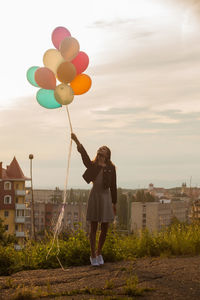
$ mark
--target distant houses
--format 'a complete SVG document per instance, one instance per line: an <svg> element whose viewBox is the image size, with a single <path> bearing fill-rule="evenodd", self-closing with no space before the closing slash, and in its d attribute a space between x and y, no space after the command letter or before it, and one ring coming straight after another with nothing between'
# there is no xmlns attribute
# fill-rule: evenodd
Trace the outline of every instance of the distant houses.
<svg viewBox="0 0 200 300"><path fill-rule="evenodd" d="M23 244L25 239L32 237L33 225L35 222L35 231L37 239L43 239L45 232L52 232L56 223L63 204L63 191L56 187L55 189L33 189L34 205L34 221L33 223L32 205L32 195L31 188L26 187L26 182L31 180L25 176L15 156L9 166L4 169L1 161L0 166L0 219L2 219L7 233L13 235L17 238L17 243L16 248ZM117 229L130 232L146 229L153 231L159 231L163 228L168 226L175 220L179 222L191 222L200 220L200 189L188 187L183 183L181 187L177 188L167 189L160 187L155 187L151 182L147 189L142 189L135 190L118 188L117 219ZM62 222L62 232L74 230L80 225L84 230L88 230L88 226L86 219L87 200L89 196L89 190L73 189L67 190L67 201L64 208L64 216Z"/></svg>
<svg viewBox="0 0 200 300"><path fill-rule="evenodd" d="M44 231L53 231L55 225L62 207L63 197L63 191L57 188L53 190L34 189L33 193L34 199L35 230L36 231L36 235L41 237L44 235ZM87 230L86 217L86 210L88 190L72 190L72 189L68 191L67 201L65 207L64 216L62 222L62 230L64 231L76 229L80 225L83 229ZM26 213L26 221L25 223L27 232L31 232L31 226L32 222L31 217L31 194L29 189L26 196L26 202L27 206Z"/></svg>

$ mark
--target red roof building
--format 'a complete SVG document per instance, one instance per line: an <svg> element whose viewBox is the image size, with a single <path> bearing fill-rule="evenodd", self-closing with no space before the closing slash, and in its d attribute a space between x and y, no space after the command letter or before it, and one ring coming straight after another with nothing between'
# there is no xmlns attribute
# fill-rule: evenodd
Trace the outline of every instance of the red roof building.
<svg viewBox="0 0 200 300"><path fill-rule="evenodd" d="M26 180L30 180L30 178L25 177L22 170L21 169L18 162L16 158L14 157L11 163L6 169L2 168L2 162L0 162L0 179L5 180L21 180L19 181Z"/></svg>
<svg viewBox="0 0 200 300"><path fill-rule="evenodd" d="M25 201L25 197L26 193L25 186L25 181L30 180L30 178L24 176L23 172L18 163L17 159L14 157L10 165L5 168L2 167L2 162L0 162L0 217L4 222L7 233L14 234L22 241L25 236L24 228L25 216L25 208L26 210Z"/></svg>

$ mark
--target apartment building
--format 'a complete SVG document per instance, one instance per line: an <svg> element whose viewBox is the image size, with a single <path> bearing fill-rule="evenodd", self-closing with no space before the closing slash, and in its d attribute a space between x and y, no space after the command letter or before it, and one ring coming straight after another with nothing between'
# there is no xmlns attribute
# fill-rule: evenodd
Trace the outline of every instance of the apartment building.
<svg viewBox="0 0 200 300"><path fill-rule="evenodd" d="M190 221L191 222L200 221L200 201L199 199L191 202L191 207L189 215Z"/></svg>
<svg viewBox="0 0 200 300"><path fill-rule="evenodd" d="M16 158L14 157L10 165L5 168L2 167L2 161L0 164L0 218L3 219L5 225L6 231L9 234L16 235L19 244L23 244L24 239L25 235L25 197L26 193L25 186L25 182L30 179L24 176L22 171Z"/></svg>
<svg viewBox="0 0 200 300"><path fill-rule="evenodd" d="M188 203L184 201L178 201L169 203L159 202L131 202L131 231L136 231L147 228L150 232L156 231L160 231L164 227L166 227L170 225L173 219L173 218L177 218L181 222L189 222L189 212L190 208Z"/></svg>
<svg viewBox="0 0 200 300"><path fill-rule="evenodd" d="M63 191L57 188L53 190L34 189L33 193L34 201L35 227L35 231L37 235L42 234L45 230L52 231L54 227L57 222L59 215L63 206ZM73 198L72 193L69 192L65 206L64 215L62 222L62 229L72 229L76 228L77 224L81 223L83 228L85 229L87 228L86 219L86 210L87 204L85 200L85 191L73 191ZM27 207L26 214L25 223L27 231L31 232L31 226L32 222L31 217L31 194L29 189L26 198ZM79 201L75 201L75 198L79 199ZM70 194L72 195L70 199Z"/></svg>

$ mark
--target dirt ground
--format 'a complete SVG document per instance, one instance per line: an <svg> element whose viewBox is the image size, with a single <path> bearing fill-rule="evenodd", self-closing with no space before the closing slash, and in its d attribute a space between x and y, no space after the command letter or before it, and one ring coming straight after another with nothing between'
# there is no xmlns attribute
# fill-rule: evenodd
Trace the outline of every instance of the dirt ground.
<svg viewBox="0 0 200 300"><path fill-rule="evenodd" d="M187 300L196 299L200 299L200 256L198 257L160 258L149 258L137 259L134 261L126 261L114 263L106 263L101 267L81 266L83 267L71 267L65 270L59 269L24 271L8 276L4 276L0 277L0 299L42 299L72 299L111 299L115 300L120 299L177 299ZM139 278L135 286L134 293L127 292L126 286L128 286L127 279L131 280L135 278ZM142 295L135 296L137 292ZM25 293L29 291L30 295Z"/></svg>

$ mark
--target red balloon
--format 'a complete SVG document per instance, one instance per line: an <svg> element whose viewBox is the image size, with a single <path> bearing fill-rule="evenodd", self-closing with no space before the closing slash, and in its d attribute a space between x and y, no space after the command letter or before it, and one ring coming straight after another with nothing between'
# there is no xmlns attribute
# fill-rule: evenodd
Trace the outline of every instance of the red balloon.
<svg viewBox="0 0 200 300"><path fill-rule="evenodd" d="M75 66L77 73L77 75L80 74L86 70L88 66L89 62L89 58L87 54L85 52L81 51L80 51L76 57L70 62Z"/></svg>
<svg viewBox="0 0 200 300"><path fill-rule="evenodd" d="M54 74L51 70L46 67L42 67L38 69L37 69L35 73L35 80L36 82L41 88L50 90L54 90L56 86L56 78Z"/></svg>

